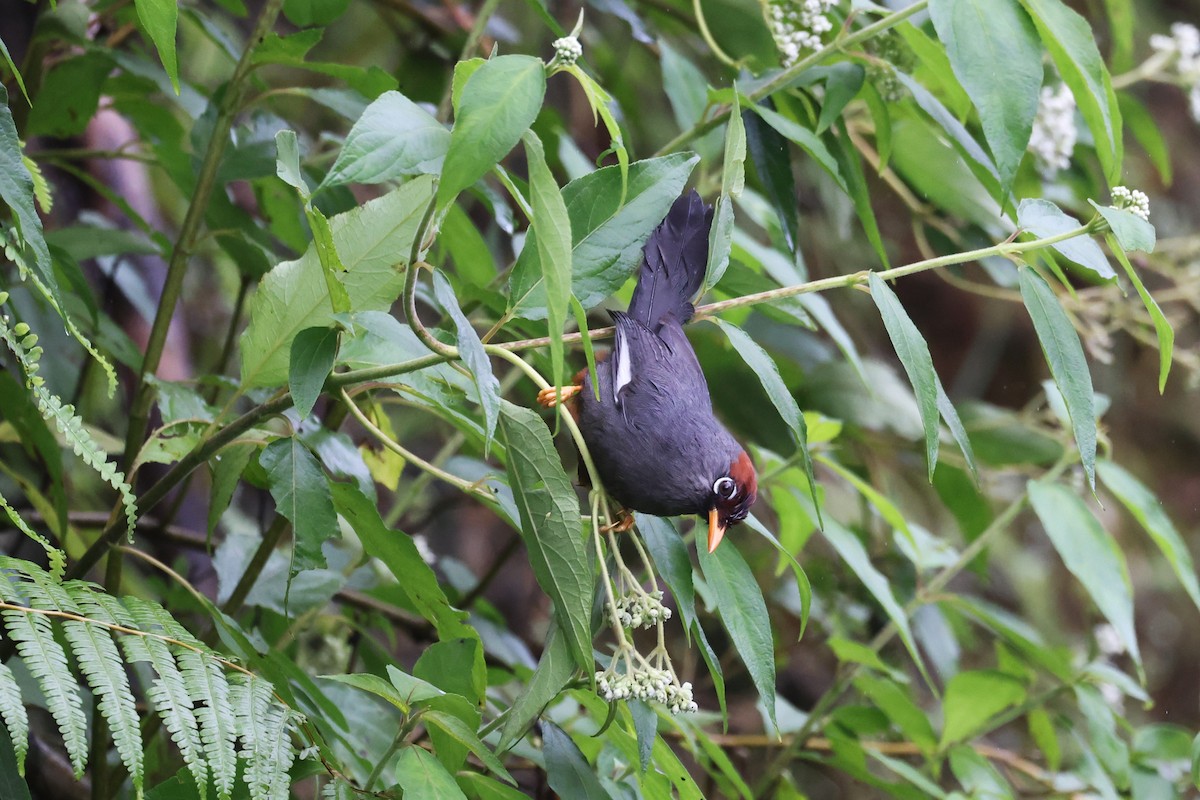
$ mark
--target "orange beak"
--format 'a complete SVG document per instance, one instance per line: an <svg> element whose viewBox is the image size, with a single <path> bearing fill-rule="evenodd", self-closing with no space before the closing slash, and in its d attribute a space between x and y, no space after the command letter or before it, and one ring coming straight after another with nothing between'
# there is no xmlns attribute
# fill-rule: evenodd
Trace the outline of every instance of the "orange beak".
<svg viewBox="0 0 1200 800"><path fill-rule="evenodd" d="M708 541L708 552L712 554L720 543L726 531L726 527L719 522L719 510L715 507L709 510L708 519L709 526Z"/></svg>

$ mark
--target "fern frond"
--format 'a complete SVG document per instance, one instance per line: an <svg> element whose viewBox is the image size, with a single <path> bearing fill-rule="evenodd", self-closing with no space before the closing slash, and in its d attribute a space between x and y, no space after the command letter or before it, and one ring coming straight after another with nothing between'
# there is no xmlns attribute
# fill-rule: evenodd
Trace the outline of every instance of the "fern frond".
<svg viewBox="0 0 1200 800"><path fill-rule="evenodd" d="M51 569L51 574L57 577L61 577L65 570L65 553L51 544L49 540L29 527L7 501L5 497L0 492L0 506L7 514L12 523L29 538L41 546L46 552Z"/></svg>
<svg viewBox="0 0 1200 800"><path fill-rule="evenodd" d="M40 687L52 716L60 730L76 777L82 777L87 763L87 724L83 709L83 703L77 682L69 669L67 655L62 646L55 640L51 620L46 616L6 608L0 615L9 638L16 643L17 651ZM10 574L0 575L0 599L9 604L26 606L33 605L26 599L34 595L47 596L27 579L20 583L20 593Z"/></svg>
<svg viewBox="0 0 1200 800"><path fill-rule="evenodd" d="M207 796L208 770L193 701L188 691L187 682L179 669L167 643L153 636L123 636L121 643L129 662L148 662L157 675L147 693L195 780L202 799ZM166 635L157 613L162 607L134 598L125 598L125 605L135 626L146 633Z"/></svg>
<svg viewBox="0 0 1200 800"><path fill-rule="evenodd" d="M231 699L237 718L242 747L241 755L245 759L244 778L249 788L252 800L287 800L290 788L290 770L295 754L291 733L291 717L288 709L275 702L270 684L263 680L238 674L234 676L231 687Z"/></svg>
<svg viewBox="0 0 1200 800"><path fill-rule="evenodd" d="M38 163L22 152L22 162L32 178L34 195L43 214L48 214L52 211L53 203L53 198L49 184L42 172ZM25 149L23 141L20 148Z"/></svg>
<svg viewBox="0 0 1200 800"><path fill-rule="evenodd" d="M186 680L189 693L195 700L203 700L203 704L196 704L195 714L200 727L200 735L218 797L222 800L229 800L236 777L237 764L235 718L229 700L229 686L223 671L215 661L193 650L175 648L177 661Z"/></svg>
<svg viewBox="0 0 1200 800"><path fill-rule="evenodd" d="M19 773L24 777L24 764L28 749L29 724L28 718L19 687L12 672L7 665L0 663L0 714L7 728L15 753Z"/></svg>
<svg viewBox="0 0 1200 800"><path fill-rule="evenodd" d="M35 403L44 419L52 420L78 456L120 494L127 523L127 536L132 536L137 517L136 499L124 475L106 455L84 427L82 419L74 413L73 405L65 404L45 387L44 379L37 374L42 350L37 344L37 335L31 333L24 322L11 327L8 318L0 314L0 337L20 362L26 374L26 384L34 396ZM0 292L0 305L7 300L7 293Z"/></svg>

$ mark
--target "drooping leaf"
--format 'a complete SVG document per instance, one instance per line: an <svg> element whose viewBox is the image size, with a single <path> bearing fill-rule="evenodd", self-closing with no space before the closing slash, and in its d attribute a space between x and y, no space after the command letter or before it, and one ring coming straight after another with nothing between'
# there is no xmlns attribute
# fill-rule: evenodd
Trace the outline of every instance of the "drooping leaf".
<svg viewBox="0 0 1200 800"><path fill-rule="evenodd" d="M536 243L545 293L552 371L552 386L563 386L564 360L562 334L571 297L572 269L572 242L571 221L561 192L546 162L541 142L533 132L527 132L524 138L530 177L530 196L534 215L531 225L536 234Z"/></svg>
<svg viewBox="0 0 1200 800"><path fill-rule="evenodd" d="M501 729L501 734L496 750L501 753L505 752L526 732L533 721L552 700L565 688L577 669L567 638L558 624L551 624L544 648L536 669L527 683L523 692L512 705Z"/></svg>
<svg viewBox="0 0 1200 800"><path fill-rule="evenodd" d="M1112 625L1135 663L1141 670L1141 662L1134 622L1133 596L1129 575L1123 554L1112 536L1103 528L1083 502L1070 490L1059 484L1031 480L1027 485L1030 501L1048 537L1070 572L1080 581L1097 607Z"/></svg>
<svg viewBox="0 0 1200 800"><path fill-rule="evenodd" d="M660 576L665 582L673 597L685 631L690 637L690 629L695 617L695 591L692 572L692 566L687 547L671 521L649 515L638 513L636 517L637 528Z"/></svg>
<svg viewBox="0 0 1200 800"><path fill-rule="evenodd" d="M854 679L854 684L863 696L883 712L904 736L914 742L925 752L931 752L937 747L937 738L927 713L916 704L909 694L909 689L888 678L863 674Z"/></svg>
<svg viewBox="0 0 1200 800"><path fill-rule="evenodd" d="M734 222L732 200L740 195L744 188L745 176L745 163L747 147L746 132L738 100L738 95L735 90L733 103L727 125L722 174L721 192L716 204L714 220L709 237L707 266L704 287L716 286L728 267Z"/></svg>
<svg viewBox="0 0 1200 800"><path fill-rule="evenodd" d="M491 771L511 784L516 785L515 781L496 756L462 720L446 712L431 709L422 715L422 721L439 729L468 749Z"/></svg>
<svg viewBox="0 0 1200 800"><path fill-rule="evenodd" d="M543 754L546 764L547 781L552 789L561 797L583 800L609 800L610 795L601 785L597 777L595 768L588 762L570 736L552 722L546 722L543 727Z"/></svg>
<svg viewBox="0 0 1200 800"><path fill-rule="evenodd" d="M794 252L799 225L795 199L795 186L787 140L777 131L751 110L743 110L742 115L750 159L766 194L776 212L787 249Z"/></svg>
<svg viewBox="0 0 1200 800"><path fill-rule="evenodd" d="M1157 122L1147 108L1143 105L1128 92L1122 92L1118 96L1118 104L1124 124L1146 153L1158 172L1164 186L1171 186L1173 179L1173 174L1170 150Z"/></svg>
<svg viewBox="0 0 1200 800"><path fill-rule="evenodd" d="M300 571L324 567L326 563L321 544L338 533L337 524L328 481L319 462L297 438L293 436L279 439L266 446L259 456L259 461L267 475L269 488L279 513L292 522L294 542L291 570L293 576Z"/></svg>
<svg viewBox="0 0 1200 800"><path fill-rule="evenodd" d="M472 73L463 86L436 196L439 207L444 207L464 189L470 186L495 166L517 143L533 121L541 107L545 89L545 71L543 62L536 58L522 55L503 55L488 60Z"/></svg>
<svg viewBox="0 0 1200 800"><path fill-rule="evenodd" d="M593 666L590 618L595 586L591 549L581 532L579 503L542 419L531 410L503 402L500 425L509 461L509 479L520 514L521 530L538 583L554 602L559 626L565 635L576 665L590 674Z"/></svg>
<svg viewBox="0 0 1200 800"><path fill-rule="evenodd" d="M499 383L492 369L490 360L476 331L460 308L452 287L446 277L438 270L433 271L433 289L438 302L453 320L457 333L457 346L463 361L475 380L485 420L485 432L484 451L487 456L499 418L501 397Z"/></svg>
<svg viewBox="0 0 1200 800"><path fill-rule="evenodd" d="M833 125L847 105L857 96L865 82L866 72L862 65L852 62L843 62L829 66L824 79L825 93L817 123L816 133L820 135Z"/></svg>
<svg viewBox="0 0 1200 800"><path fill-rule="evenodd" d="M302 330L294 338L290 349L288 382L294 406L301 419L308 417L335 362L339 336L338 329L327 327L315 327Z"/></svg>
<svg viewBox="0 0 1200 800"><path fill-rule="evenodd" d="M135 6L139 21L153 43L176 94L180 92L178 72L178 61L176 51L176 31L178 15L178 7L175 0L135 0Z"/></svg>
<svg viewBox="0 0 1200 800"><path fill-rule="evenodd" d="M1173 357L1175 333L1170 323L1156 301L1148 291L1128 258L1115 234L1110 233L1107 237L1109 247L1119 261L1136 290L1154 325L1160 355L1159 384L1160 395L1164 390L1171 368Z"/></svg>
<svg viewBox="0 0 1200 800"><path fill-rule="evenodd" d="M1016 0L931 0L930 13L939 38L943 43L955 74L977 109L985 137L995 161L1002 191L1007 193L1027 147L1038 105L1043 76L1040 42L1031 20Z"/></svg>
<svg viewBox="0 0 1200 800"><path fill-rule="evenodd" d="M840 119L836 121L837 137L832 137L835 145L835 153L840 169L846 180L847 190L868 240L886 269L890 264L886 249L871 202L870 192L866 182L860 155L850 138L845 121Z"/></svg>
<svg viewBox="0 0 1200 800"><path fill-rule="evenodd" d="M1080 222L1062 211L1050 201L1039 199L1025 199L1018 205L1018 226L1042 239L1080 228ZM1052 248L1068 259L1091 272L1102 281L1115 277L1115 273L1100 247L1090 236L1082 235L1053 244Z"/></svg>
<svg viewBox="0 0 1200 800"><path fill-rule="evenodd" d="M1094 491L1095 483L1096 427L1094 393L1090 374L1078 335L1054 293L1044 279L1029 267L1022 267L1018 273L1023 300L1032 320L1052 376L1064 400L1071 422L1077 445L1089 484Z"/></svg>
<svg viewBox="0 0 1200 800"><path fill-rule="evenodd" d="M800 629L798 638L802 638L806 629L812 603L812 587L807 575L795 557L766 526L759 521L755 515L750 514L745 521L747 527L757 533L769 542L779 554L784 563L788 564L791 568L795 577L800 601Z"/></svg>
<svg viewBox="0 0 1200 800"><path fill-rule="evenodd" d="M848 191L845 180L840 171L836 160L820 138L810 130L770 108L760 105L748 105L747 108L755 113L772 128L784 137L794 143L816 160L843 191Z"/></svg>
<svg viewBox="0 0 1200 800"><path fill-rule="evenodd" d="M771 621L758 583L746 562L731 541L710 554L705 547L697 548L700 565L716 606L716 610L750 675L772 725L778 728L776 716L776 681L775 658Z"/></svg>
<svg viewBox="0 0 1200 800"><path fill-rule="evenodd" d="M317 190L350 183L376 184L415 174L439 174L451 140L451 133L429 113L399 92L389 91L381 95L366 108L350 130L336 159Z"/></svg>

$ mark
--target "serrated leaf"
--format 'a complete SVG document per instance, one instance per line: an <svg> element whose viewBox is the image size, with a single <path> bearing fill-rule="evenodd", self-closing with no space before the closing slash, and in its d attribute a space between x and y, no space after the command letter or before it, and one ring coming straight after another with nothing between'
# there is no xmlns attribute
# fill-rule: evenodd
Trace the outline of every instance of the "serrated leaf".
<svg viewBox="0 0 1200 800"><path fill-rule="evenodd" d="M530 197L534 216L532 222L545 291L553 386L563 386L564 358L562 334L568 308L572 295L572 244L571 221L561 192L546 162L541 142L533 132L527 132L524 137L530 180Z"/></svg>
<svg viewBox="0 0 1200 800"><path fill-rule="evenodd" d="M808 447L806 422L794 397L784 382L774 361L762 347L737 326L718 318L712 319L720 327L740 356L759 378L763 388L792 434L801 453L806 477L809 482L814 505L819 510L816 480L813 471L812 459Z"/></svg>
<svg viewBox="0 0 1200 800"><path fill-rule="evenodd" d="M276 504L277 511L292 523L294 544L290 570L291 577L305 570L325 567L326 561L322 549L323 542L339 533L328 481L321 465L313 455L295 436L278 439L267 446L259 455L259 462L267 474L269 490Z"/></svg>
<svg viewBox="0 0 1200 800"><path fill-rule="evenodd" d="M340 278L355 312L389 309L403 288L403 272L417 227L434 189L432 178L420 175L397 190L329 220L333 241L345 271ZM302 329L333 324L334 312L319 255L314 244L297 260L279 263L264 277L249 305L249 324L240 341L242 357L241 376L245 387L278 385L288 380L287 360L293 338Z"/></svg>
<svg viewBox="0 0 1200 800"><path fill-rule="evenodd" d="M618 166L605 167L568 183L561 191L570 221L572 246L571 263L571 291L586 310L596 306L624 284L640 261L643 245L652 230L666 215L671 205L681 192L697 161L697 156L685 153L638 161L629 166L625 204L621 204L621 174ZM517 317L538 321L546 317L546 297L539 248L528 238L514 266L510 283L509 313ZM536 240L536 230L528 237Z"/></svg>
<svg viewBox="0 0 1200 800"><path fill-rule="evenodd" d="M546 722L543 728L543 755L545 760L548 785L561 797L576 800L609 800L610 795L601 785L597 777L595 768L588 762L570 736L552 722Z"/></svg>
<svg viewBox="0 0 1200 800"><path fill-rule="evenodd" d="M1044 279L1029 267L1022 267L1018 273L1023 301L1030 315L1052 376L1065 402L1071 421L1076 443L1089 484L1095 490L1096 425L1094 395L1090 373L1078 335L1054 293Z"/></svg>
<svg viewBox="0 0 1200 800"><path fill-rule="evenodd" d="M140 23L150 38L159 54L160 59L177 95L180 91L178 72L178 63L176 51L176 33L178 10L176 0L135 0L135 7Z"/></svg>
<svg viewBox="0 0 1200 800"><path fill-rule="evenodd" d="M1043 74L1040 42L1032 22L1017 0L930 0L930 14L939 38L943 43L955 74L977 109L984 135L995 161L1002 192L1008 192L1027 147L1038 106Z"/></svg>
<svg viewBox="0 0 1200 800"><path fill-rule="evenodd" d="M699 562L718 614L749 673L772 725L778 730L776 715L776 675L774 646L770 616L758 584L748 565L731 542L711 553L704 547L697 548Z"/></svg>
<svg viewBox="0 0 1200 800"><path fill-rule="evenodd" d="M1078 220L1062 211L1050 201L1039 199L1023 199L1018 207L1017 218L1018 226L1042 239L1079 228L1081 224ZM1082 235L1050 245L1053 249L1068 259L1091 272L1102 281L1115 277L1115 273L1100 247L1090 236Z"/></svg>
<svg viewBox="0 0 1200 800"><path fill-rule="evenodd" d="M1200 583L1188 547L1165 511L1162 503L1152 491L1121 466L1109 460L1100 460L1097 465L1098 474L1105 486L1126 508L1153 540L1165 557L1194 604L1200 609Z"/></svg>
<svg viewBox="0 0 1200 800"><path fill-rule="evenodd" d="M1087 20L1059 0L1020 0L1032 18L1042 40L1061 76L1073 93L1078 107L1095 139L1095 148L1105 174L1110 184L1118 184L1122 171L1123 148L1121 116L1109 74L1097 47L1094 34Z"/></svg>
<svg viewBox="0 0 1200 800"><path fill-rule="evenodd" d="M1175 335L1173 328L1158 304L1145 287L1139 276L1126 255L1120 243L1113 234L1109 234L1107 240L1110 248L1119 261L1136 290L1154 325L1160 355L1159 386L1160 395L1165 389L1165 385L1172 365Z"/></svg>
<svg viewBox="0 0 1200 800"><path fill-rule="evenodd" d="M376 184L415 174L439 174L450 143L451 133L433 116L398 91L389 91L379 96L366 108L350 130L334 163L316 191L349 183Z"/></svg>
<svg viewBox="0 0 1200 800"><path fill-rule="evenodd" d="M1071 491L1061 485L1042 481L1030 481L1027 485L1030 501L1048 537L1068 569L1082 584L1097 607L1113 626L1137 666L1141 670L1141 661L1134 622L1132 589L1125 560L1117 543L1095 518L1085 504Z"/></svg>
<svg viewBox="0 0 1200 800"><path fill-rule="evenodd" d="M301 330L292 341L289 360L289 388L295 410L302 420L307 418L316 402L335 362L339 338L338 329L326 327L315 327Z"/></svg>
<svg viewBox="0 0 1200 800"><path fill-rule="evenodd" d="M545 71L543 62L536 58L522 55L505 55L490 59L470 74L462 91L437 193L438 207L444 207L464 189L470 186L495 166L517 143L533 121L541 107L545 89Z"/></svg>
<svg viewBox="0 0 1200 800"><path fill-rule="evenodd" d="M450 283L440 271L433 270L433 289L438 302L454 322L457 334L457 347L464 364L470 371L477 387L481 406L484 413L484 453L486 458L498 423L501 399L499 382L493 372L490 360L477 333L461 309Z"/></svg>
<svg viewBox="0 0 1200 800"><path fill-rule="evenodd" d="M503 402L500 426L507 451L509 480L519 510L522 533L538 583L554 602L559 626L566 636L576 665L590 675L594 668L591 633L591 611L595 589L594 571L589 540L581 535L579 500L564 470L545 423L532 410Z"/></svg>

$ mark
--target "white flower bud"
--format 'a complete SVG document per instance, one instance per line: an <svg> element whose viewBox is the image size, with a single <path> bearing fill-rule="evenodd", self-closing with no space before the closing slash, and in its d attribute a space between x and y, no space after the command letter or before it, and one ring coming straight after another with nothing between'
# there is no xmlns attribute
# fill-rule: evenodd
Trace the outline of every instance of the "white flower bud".
<svg viewBox="0 0 1200 800"><path fill-rule="evenodd" d="M1149 217L1149 200L1147 195L1139 190L1131 190L1123 186L1117 186L1112 189L1113 207L1129 211L1139 217L1148 221Z"/></svg>
<svg viewBox="0 0 1200 800"><path fill-rule="evenodd" d="M556 39L552 44L555 51L555 60L561 64L567 66L574 65L582 55L583 51L581 44L576 37L572 35Z"/></svg>

